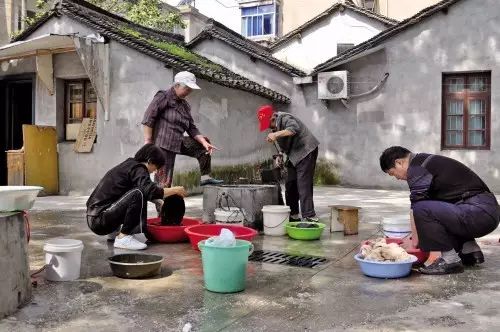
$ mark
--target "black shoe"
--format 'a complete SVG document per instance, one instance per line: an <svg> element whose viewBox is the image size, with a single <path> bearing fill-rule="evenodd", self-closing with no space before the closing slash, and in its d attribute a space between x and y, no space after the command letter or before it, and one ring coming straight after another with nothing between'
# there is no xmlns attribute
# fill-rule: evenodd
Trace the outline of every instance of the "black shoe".
<svg viewBox="0 0 500 332"><path fill-rule="evenodd" d="M464 267L461 262L451 263L446 263L445 259L441 258L436 259L433 263L426 267L420 268L419 271L420 273L430 275L440 275L460 273L464 272Z"/></svg>
<svg viewBox="0 0 500 332"><path fill-rule="evenodd" d="M294 218L290 216L289 218L289 222L300 222L303 220L300 218Z"/></svg>
<svg viewBox="0 0 500 332"><path fill-rule="evenodd" d="M477 251L466 254L459 253L459 255L462 261L463 265L470 266L472 266L480 264L484 262L484 256L482 252L483 251Z"/></svg>

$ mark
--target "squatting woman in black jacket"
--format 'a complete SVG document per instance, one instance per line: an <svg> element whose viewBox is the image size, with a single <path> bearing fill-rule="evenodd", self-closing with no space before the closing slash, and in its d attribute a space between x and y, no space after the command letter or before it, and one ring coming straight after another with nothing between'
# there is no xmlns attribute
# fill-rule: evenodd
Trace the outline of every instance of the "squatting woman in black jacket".
<svg viewBox="0 0 500 332"><path fill-rule="evenodd" d="M152 144L146 144L136 154L133 158L129 158L106 173L92 193L87 202L87 222L90 229L98 235L106 235L115 232L119 232L115 239L114 247L134 250L146 249L147 245L135 239L132 235L138 233L146 232L147 202L176 195L186 197L186 192L183 187L161 188L151 181L150 175L165 164L165 158L161 149Z"/></svg>

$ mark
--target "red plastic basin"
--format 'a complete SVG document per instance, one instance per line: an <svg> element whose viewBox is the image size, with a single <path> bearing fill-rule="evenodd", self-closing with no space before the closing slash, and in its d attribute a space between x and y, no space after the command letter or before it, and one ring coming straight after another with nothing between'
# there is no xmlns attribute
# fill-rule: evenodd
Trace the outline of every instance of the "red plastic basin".
<svg viewBox="0 0 500 332"><path fill-rule="evenodd" d="M165 243L173 243L184 242L188 241L187 235L184 231L186 227L196 225L200 225L202 222L196 219L184 217L182 221L180 226L164 226L160 225L160 218L151 218L147 220L148 230L154 240L158 242Z"/></svg>
<svg viewBox="0 0 500 332"><path fill-rule="evenodd" d="M191 243L193 249L198 250L198 242L207 239L211 237L220 235L221 230L225 228L229 230L234 233L236 239L251 241L259 233L255 230L247 227L241 226L229 225L207 224L198 225L186 227L185 232L188 236Z"/></svg>

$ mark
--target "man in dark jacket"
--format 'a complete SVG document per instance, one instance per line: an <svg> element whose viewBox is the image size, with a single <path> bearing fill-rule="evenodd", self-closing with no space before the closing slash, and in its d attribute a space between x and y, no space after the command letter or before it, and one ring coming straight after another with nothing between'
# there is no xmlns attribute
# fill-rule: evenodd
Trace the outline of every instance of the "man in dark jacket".
<svg viewBox="0 0 500 332"><path fill-rule="evenodd" d="M133 158L129 158L106 173L92 193L87 202L87 222L90 229L98 235L105 235L118 232L113 247L134 250L146 249L147 245L135 239L132 235L138 233L147 233L146 227L147 209L147 202L175 195L183 197L187 194L183 187L161 188L151 181L150 175L165 163L163 152L157 147L152 144L146 144L136 154Z"/></svg>
<svg viewBox="0 0 500 332"><path fill-rule="evenodd" d="M286 163L288 173L285 186L285 190L286 203L290 207L291 211L290 221L300 221L299 210L299 200L301 214L305 221L310 221L315 222L319 221L314 208L313 195L313 180L318 152L319 142L304 124L299 119L288 113L282 112L274 112L273 106L267 105L260 107L257 115L260 125L260 132L270 128L273 131L267 135L267 141L273 143L277 142L282 152L286 154L288 160Z"/></svg>
<svg viewBox="0 0 500 332"><path fill-rule="evenodd" d="M418 246L425 251L440 251L442 256L430 265L420 270L424 274L441 274L458 273L464 270L463 265L474 265L484 262L484 256L475 239L487 235L497 228L500 218L500 208L495 197L481 178L470 169L456 160L442 156L423 153L414 154L399 145L385 149L380 158L380 165L383 171L399 180L406 180L409 184L411 205L417 234L413 234L413 240L418 241Z"/></svg>

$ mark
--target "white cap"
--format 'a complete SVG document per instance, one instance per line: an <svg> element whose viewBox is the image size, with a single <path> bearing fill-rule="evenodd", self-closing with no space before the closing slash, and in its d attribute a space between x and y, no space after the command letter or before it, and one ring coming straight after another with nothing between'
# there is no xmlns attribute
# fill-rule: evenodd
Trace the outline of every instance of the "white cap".
<svg viewBox="0 0 500 332"><path fill-rule="evenodd" d="M195 75L190 72L186 71L182 71L182 72L177 73L174 78L174 84L183 84L191 88L192 89L201 89L196 83L196 79Z"/></svg>

